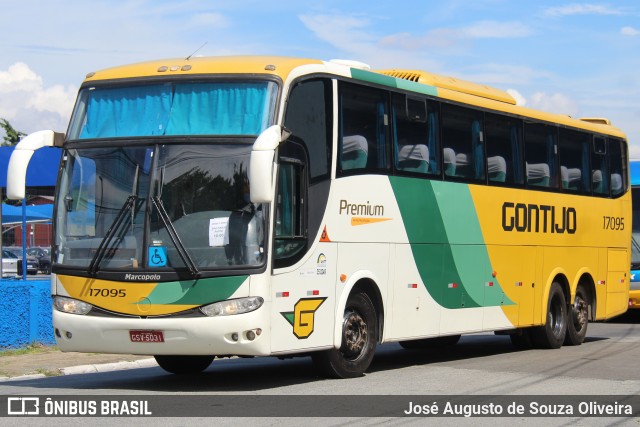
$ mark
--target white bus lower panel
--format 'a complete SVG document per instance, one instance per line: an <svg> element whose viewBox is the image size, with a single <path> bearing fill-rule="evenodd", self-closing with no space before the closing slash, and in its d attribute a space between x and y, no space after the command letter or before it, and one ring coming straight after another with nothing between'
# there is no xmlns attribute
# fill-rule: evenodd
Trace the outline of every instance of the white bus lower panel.
<svg viewBox="0 0 640 427"><path fill-rule="evenodd" d="M57 344L61 351L154 355L216 355L220 356L237 355L257 356L270 354L270 345L269 304L265 303L261 308L253 312L230 316L187 318L173 318L169 317L153 318L115 318L85 315L68 314L53 310L53 323ZM141 339L148 340L147 342L134 342Z"/></svg>

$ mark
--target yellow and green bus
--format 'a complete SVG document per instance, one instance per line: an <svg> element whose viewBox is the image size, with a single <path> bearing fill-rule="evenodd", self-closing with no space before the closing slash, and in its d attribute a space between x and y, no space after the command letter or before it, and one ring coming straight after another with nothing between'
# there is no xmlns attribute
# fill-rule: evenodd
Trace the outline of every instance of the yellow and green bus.
<svg viewBox="0 0 640 427"><path fill-rule="evenodd" d="M631 229L631 202L626 136L603 118L575 119L519 107L510 95L498 89L420 71L391 69L374 71L359 61L325 61L282 57L243 56L159 60L88 73L81 87L67 133L35 132L20 143L10 161L8 193L10 198L24 198L24 172L34 150L48 146L64 147L56 196L52 275L53 327L61 351L150 354L170 373L194 373L206 369L215 357L310 355L325 374L335 377L358 377L368 369L378 343L397 342L407 348L453 345L462 334L490 331L509 335L517 347L555 348L583 343L589 321L606 319L624 312L628 306Z"/></svg>

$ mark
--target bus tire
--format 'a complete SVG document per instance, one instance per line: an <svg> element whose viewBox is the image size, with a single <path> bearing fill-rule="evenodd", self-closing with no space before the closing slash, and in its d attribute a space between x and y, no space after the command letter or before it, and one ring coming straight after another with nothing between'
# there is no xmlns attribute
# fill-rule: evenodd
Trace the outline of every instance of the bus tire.
<svg viewBox="0 0 640 427"><path fill-rule="evenodd" d="M528 350L533 348L533 344L531 336L531 328L518 328L515 332L509 335L512 344L516 349L521 350Z"/></svg>
<svg viewBox="0 0 640 427"><path fill-rule="evenodd" d="M461 337L461 335L452 335L450 336L444 336L431 338L401 341L398 343L405 349L438 349L453 346L457 344Z"/></svg>
<svg viewBox="0 0 640 427"><path fill-rule="evenodd" d="M554 282L551 286L549 293L547 308L547 317L544 325L533 328L531 332L533 341L536 347L541 348L555 349L561 347L565 338L567 330L567 309L566 300L560 284Z"/></svg>
<svg viewBox="0 0 640 427"><path fill-rule="evenodd" d="M565 345L579 345L583 343L588 327L588 312L589 302L587 294L583 286L578 286L574 299L574 303L568 306L567 323L567 331L564 342Z"/></svg>
<svg viewBox="0 0 640 427"><path fill-rule="evenodd" d="M372 361L377 343L377 333L378 327L377 314L369 296L365 293L357 291L349 296L345 309L342 324L342 341L340 349L333 348L328 350L312 353L312 359L321 372L325 375L332 378L353 378L362 376Z"/></svg>
<svg viewBox="0 0 640 427"><path fill-rule="evenodd" d="M214 356L196 356L186 355L188 356L180 355L155 355L154 357L159 366L167 372L180 375L187 374L197 374L203 371L211 364L214 359Z"/></svg>

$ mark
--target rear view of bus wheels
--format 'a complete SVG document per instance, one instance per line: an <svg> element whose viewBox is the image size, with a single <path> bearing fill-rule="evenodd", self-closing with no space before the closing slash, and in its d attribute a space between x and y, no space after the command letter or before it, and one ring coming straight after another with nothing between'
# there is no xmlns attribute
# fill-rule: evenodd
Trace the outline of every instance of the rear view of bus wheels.
<svg viewBox="0 0 640 427"><path fill-rule="evenodd" d="M156 355L154 357L159 366L169 373L178 374L197 374L203 371L212 363L214 356L188 356L166 355Z"/></svg>
<svg viewBox="0 0 640 427"><path fill-rule="evenodd" d="M567 333L564 342L565 345L578 345L582 344L586 335L588 324L588 313L589 301L587 292L583 286L578 286L573 304L569 306L569 309L567 315Z"/></svg>
<svg viewBox="0 0 640 427"><path fill-rule="evenodd" d="M329 377L336 378L352 378L362 376L372 361L377 343L377 334L378 326L377 315L373 303L366 293L355 291L349 298L346 305L342 322L342 343L339 349L334 348L312 354L313 360L322 373Z"/></svg>
<svg viewBox="0 0 640 427"><path fill-rule="evenodd" d="M549 297L547 307L547 315L546 324L531 329L531 337L535 346L539 348L546 348L553 349L560 348L564 342L567 331L567 306L565 296L559 283L554 282L551 287L549 293Z"/></svg>

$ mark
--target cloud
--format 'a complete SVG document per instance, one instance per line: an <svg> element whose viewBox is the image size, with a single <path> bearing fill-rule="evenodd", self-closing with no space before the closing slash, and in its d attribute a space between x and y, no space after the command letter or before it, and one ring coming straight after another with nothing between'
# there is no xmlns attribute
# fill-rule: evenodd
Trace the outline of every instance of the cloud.
<svg viewBox="0 0 640 427"><path fill-rule="evenodd" d="M345 52L355 54L360 57L381 57L383 53L392 57L399 58L419 50L452 54L455 47L465 47L468 41L478 39L495 39L500 38L507 39L525 37L532 34L532 30L525 24L515 21L509 22L487 21L480 21L466 27L454 28L435 28L421 35L417 35L407 32L383 35L376 35L377 29L369 19L352 15L299 15L301 22L318 38Z"/></svg>
<svg viewBox="0 0 640 427"><path fill-rule="evenodd" d="M532 95L528 106L535 109L558 114L563 114L576 117L579 111L578 104L568 96L561 93L548 94L544 92L537 92Z"/></svg>
<svg viewBox="0 0 640 427"><path fill-rule="evenodd" d="M507 89L507 93L513 97L516 101L516 105L521 106L526 106L527 102L525 98L521 93L514 89Z"/></svg>
<svg viewBox="0 0 640 427"><path fill-rule="evenodd" d="M472 25L459 29L460 33L463 37L473 39L500 38L516 38L529 36L532 32L530 28L524 24L517 22L480 21Z"/></svg>
<svg viewBox="0 0 640 427"><path fill-rule="evenodd" d="M58 131L65 131L76 98L77 88L58 85L47 87L43 84L43 79L32 70L24 63L19 62L12 65L6 70L0 70L0 116L10 121L15 128L23 132L28 133L42 129L52 129Z"/></svg>
<svg viewBox="0 0 640 427"><path fill-rule="evenodd" d="M589 15L622 15L625 13L620 9L616 9L603 5L580 3L575 3L569 5L557 7L549 8L545 10L545 14L553 16Z"/></svg>
<svg viewBox="0 0 640 427"><path fill-rule="evenodd" d="M299 18L307 28L311 30L318 38L344 50L350 52L355 52L372 49L375 42L374 37L362 29L369 27L370 23L367 19L350 16L334 15L300 15Z"/></svg>
<svg viewBox="0 0 640 427"><path fill-rule="evenodd" d="M640 30L638 30L632 27L626 26L628 27L625 27L621 28L620 32L622 35L631 36L636 36L640 35Z"/></svg>

